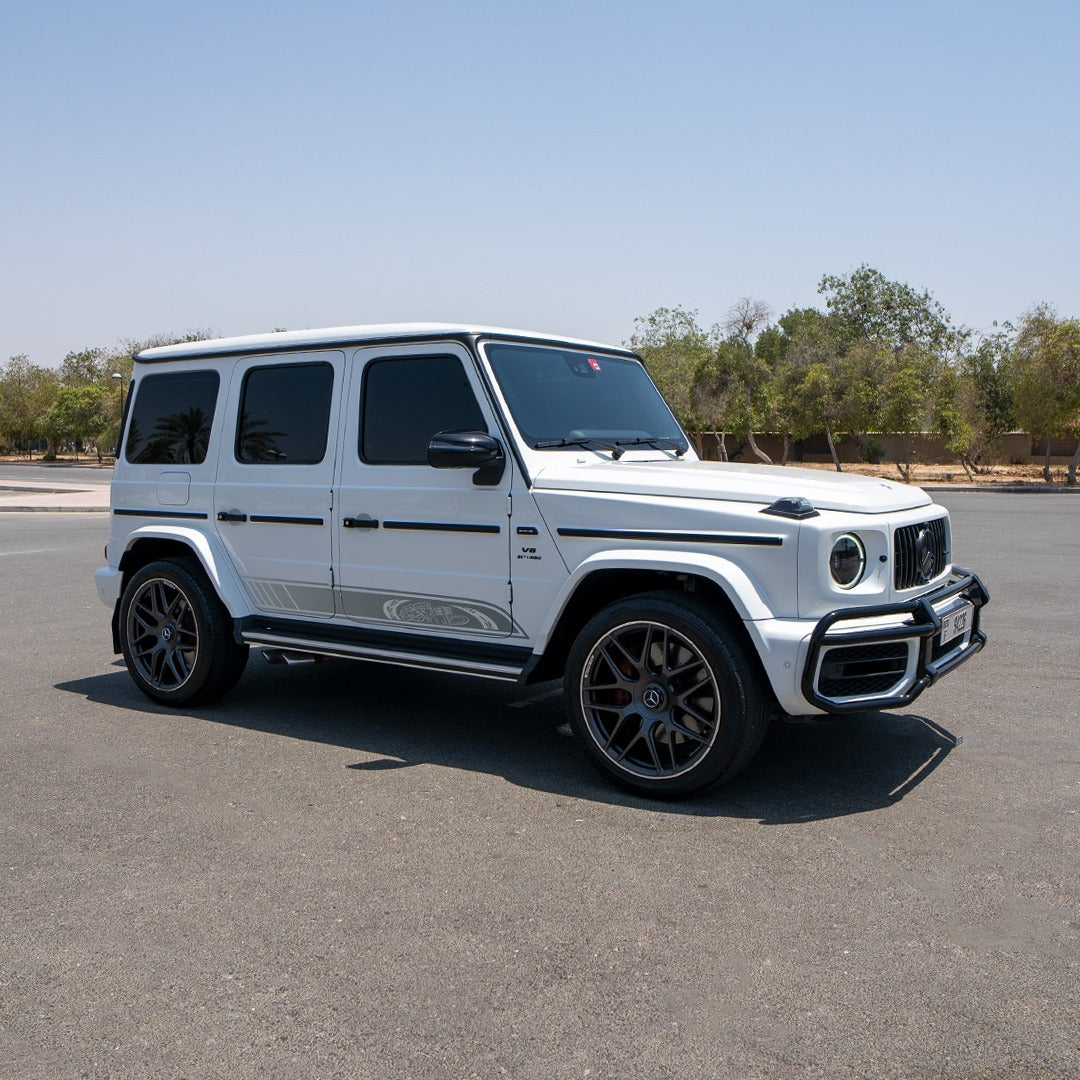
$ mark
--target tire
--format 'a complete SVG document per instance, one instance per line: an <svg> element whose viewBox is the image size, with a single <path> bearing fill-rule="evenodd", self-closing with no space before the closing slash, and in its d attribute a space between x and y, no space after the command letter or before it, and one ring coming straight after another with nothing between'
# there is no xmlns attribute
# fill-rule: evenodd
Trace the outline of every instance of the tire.
<svg viewBox="0 0 1080 1080"><path fill-rule="evenodd" d="M151 562L130 577L122 595L119 620L121 648L131 677L144 695L161 704L176 706L209 702L223 695L237 683L245 668L249 649L234 640L232 620L196 558Z"/></svg>
<svg viewBox="0 0 1080 1080"><path fill-rule="evenodd" d="M724 628L713 609L695 598L682 593L650 593L624 599L599 612L580 632L568 656L564 694L571 724L591 761L607 778L638 794L656 798L684 798L730 779L746 766L759 748L768 724L768 697L758 663L737 635Z"/></svg>

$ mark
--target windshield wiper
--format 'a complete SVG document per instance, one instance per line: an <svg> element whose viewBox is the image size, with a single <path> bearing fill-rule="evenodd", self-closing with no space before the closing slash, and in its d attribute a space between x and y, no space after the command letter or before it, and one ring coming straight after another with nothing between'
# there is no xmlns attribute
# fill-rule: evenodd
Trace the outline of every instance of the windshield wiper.
<svg viewBox="0 0 1080 1080"><path fill-rule="evenodd" d="M629 439L615 439L615 444L619 449L629 446L649 445L659 449L671 449L680 459L686 452L688 447L679 442L667 438L651 437L637 437Z"/></svg>
<svg viewBox="0 0 1080 1080"><path fill-rule="evenodd" d="M538 441L534 445L534 449L558 448L576 446L586 447L593 446L616 453L618 444L610 440L606 440L589 437L573 437Z"/></svg>

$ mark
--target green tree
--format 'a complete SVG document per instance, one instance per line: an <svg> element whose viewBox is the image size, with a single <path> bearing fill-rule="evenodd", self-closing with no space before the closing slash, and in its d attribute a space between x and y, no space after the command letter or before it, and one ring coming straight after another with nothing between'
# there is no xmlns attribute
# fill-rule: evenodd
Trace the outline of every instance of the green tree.
<svg viewBox="0 0 1080 1080"><path fill-rule="evenodd" d="M835 444L834 436L845 413L845 383L840 365L842 344L833 321L815 308L793 309L781 316L777 324L764 330L756 342L756 351L772 372L772 400L777 426L784 436L784 463L788 460L790 439L801 440L818 433L824 433L834 466L838 472L842 471Z"/></svg>
<svg viewBox="0 0 1080 1080"><path fill-rule="evenodd" d="M99 442L101 435L108 427L112 419L109 397L104 386L93 384L60 386L54 400L43 421L43 430L53 445L74 444L77 453L79 443L92 442L96 446L99 462L101 457Z"/></svg>
<svg viewBox="0 0 1080 1080"><path fill-rule="evenodd" d="M979 463L1002 436L1016 426L1012 364L1014 328L1008 323L1001 328L982 337L973 350L966 350L958 362L945 373L938 405L941 429L948 446L957 456L969 476L985 467Z"/></svg>
<svg viewBox="0 0 1080 1080"><path fill-rule="evenodd" d="M755 349L756 339L769 320L769 308L765 302L751 297L742 297L729 309L724 323L725 339L717 348L717 360L721 369L729 373L728 413L732 429L745 438L755 456L765 464L772 464L771 458L756 444L755 431L767 428L772 417L772 374L768 365Z"/></svg>
<svg viewBox="0 0 1080 1080"><path fill-rule="evenodd" d="M44 427L44 420L59 389L58 372L33 365L27 356L19 355L9 359L0 371L0 433L17 449L23 450L32 458L33 446L47 436Z"/></svg>
<svg viewBox="0 0 1080 1080"><path fill-rule="evenodd" d="M83 350L69 352L60 363L60 382L67 387L90 385L105 386L109 377L109 355L104 349L91 347Z"/></svg>
<svg viewBox="0 0 1080 1080"><path fill-rule="evenodd" d="M850 381L846 404L848 427L867 455L872 431L891 430L909 434L942 427L941 398L951 383L946 374L950 365L956 361L969 335L967 330L954 326L942 305L926 290L918 291L905 283L891 281L874 268L864 265L847 275L825 275L819 284L819 292L825 296L828 314L843 343L842 364ZM896 464L906 479L909 475L911 451L909 447Z"/></svg>
<svg viewBox="0 0 1080 1080"><path fill-rule="evenodd" d="M1077 484L1077 468L1080 463L1080 319L1060 319L1052 307L1042 303L1028 312L1020 319L1013 351L1013 363L1015 378L1015 406L1018 421L1034 438L1047 440L1044 478L1052 484L1050 440L1056 438L1077 438L1077 447L1069 463L1067 483L1070 487Z"/></svg>
<svg viewBox="0 0 1080 1080"><path fill-rule="evenodd" d="M715 347L715 335L697 324L698 312L677 307L671 308L658 308L649 315L635 319L635 331L626 344L641 355L651 375L681 424L689 431L697 433L700 429L694 390L701 369L712 357Z"/></svg>
<svg viewBox="0 0 1080 1080"><path fill-rule="evenodd" d="M919 292L907 284L889 280L878 270L863 264L847 275L823 275L817 291L825 297L828 312L834 321L852 340L865 339L888 345L896 350L904 346L918 346L930 353L943 357L955 352L967 332L955 327L942 305L926 290Z"/></svg>

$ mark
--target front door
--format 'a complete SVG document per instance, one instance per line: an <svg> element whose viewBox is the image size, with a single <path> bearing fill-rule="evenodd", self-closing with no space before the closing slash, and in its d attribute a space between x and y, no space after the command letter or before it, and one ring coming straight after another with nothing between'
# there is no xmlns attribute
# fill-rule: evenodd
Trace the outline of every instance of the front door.
<svg viewBox="0 0 1080 1080"><path fill-rule="evenodd" d="M246 358L237 364L230 388L228 409L232 446L221 448L214 508L218 533L229 552L254 609L283 616L333 617L331 492L334 478L338 411L344 375L344 354L335 350Z"/></svg>
<svg viewBox="0 0 1080 1080"><path fill-rule="evenodd" d="M427 447L432 435L441 431L485 431L501 438L468 352L456 342L358 349L354 355L335 496L336 572L340 610L349 621L375 629L463 640L521 637L512 620L509 583L509 498L512 464L494 487L474 484L472 468L436 469L427 464Z"/></svg>

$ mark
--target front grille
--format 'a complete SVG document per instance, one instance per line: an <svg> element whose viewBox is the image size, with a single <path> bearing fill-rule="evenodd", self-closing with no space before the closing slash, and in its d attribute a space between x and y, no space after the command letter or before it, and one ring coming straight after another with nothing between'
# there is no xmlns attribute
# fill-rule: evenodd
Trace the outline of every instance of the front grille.
<svg viewBox="0 0 1080 1080"><path fill-rule="evenodd" d="M909 645L905 642L886 642L888 643L848 646L828 649L823 656L819 677L819 692L824 697L833 699L881 694L891 690L902 678L907 668Z"/></svg>
<svg viewBox="0 0 1080 1080"><path fill-rule="evenodd" d="M902 527L896 531L894 541L894 583L896 589L902 590L924 585L942 573L948 563L948 552L946 518L939 518L930 521Z"/></svg>

